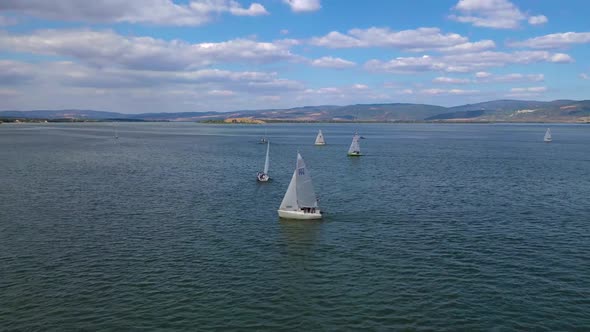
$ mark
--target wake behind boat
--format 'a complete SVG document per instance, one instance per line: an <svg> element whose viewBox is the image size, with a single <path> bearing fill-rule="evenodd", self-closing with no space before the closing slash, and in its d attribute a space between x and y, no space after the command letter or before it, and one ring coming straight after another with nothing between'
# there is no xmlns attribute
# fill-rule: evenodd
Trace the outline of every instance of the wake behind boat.
<svg viewBox="0 0 590 332"><path fill-rule="evenodd" d="M312 180L302 157L298 152L297 157L297 165L284 197L278 210L279 217L290 219L301 219L305 220L312 219L321 219L322 215L320 211L313 187Z"/></svg>
<svg viewBox="0 0 590 332"><path fill-rule="evenodd" d="M262 172L258 172L257 175L257 181L262 182L266 182L270 180L270 178L268 174L269 166L269 150L270 144L267 140L267 145L266 156L265 160L264 169Z"/></svg>

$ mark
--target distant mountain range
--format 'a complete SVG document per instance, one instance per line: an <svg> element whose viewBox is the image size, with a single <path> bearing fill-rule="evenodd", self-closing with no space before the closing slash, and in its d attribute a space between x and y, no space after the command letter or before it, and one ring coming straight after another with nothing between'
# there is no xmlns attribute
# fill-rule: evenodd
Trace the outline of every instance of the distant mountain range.
<svg viewBox="0 0 590 332"><path fill-rule="evenodd" d="M90 110L43 110L21 111L0 111L0 119L41 119L56 120L60 119L93 120L103 121L107 120L128 121L189 121L222 120L234 118L242 118L259 119L269 121L363 121L386 122L590 122L590 100L577 101L571 100L557 100L548 102L536 101L506 100L495 100L486 102L449 107L421 104L395 103L385 104L362 104L342 106L327 105L319 106L309 106L286 109L249 110L229 112L196 112L128 114Z"/></svg>

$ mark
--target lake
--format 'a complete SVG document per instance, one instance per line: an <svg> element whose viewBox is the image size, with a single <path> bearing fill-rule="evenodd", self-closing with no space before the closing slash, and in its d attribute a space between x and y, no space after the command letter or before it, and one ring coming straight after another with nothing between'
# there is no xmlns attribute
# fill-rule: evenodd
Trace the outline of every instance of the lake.
<svg viewBox="0 0 590 332"><path fill-rule="evenodd" d="M315 124L209 125L189 123L0 124L0 329L13 330L319 330L589 330L590 324L590 125L542 124ZM277 211L293 172L298 150L305 159L325 218L321 221L280 221ZM256 183L256 172L263 168L266 146L256 142L266 133L270 140L270 183ZM352 158L345 155L355 130L359 130L364 157ZM313 144L318 128L323 130L327 145L318 147ZM553 143L542 143L546 127L552 127Z"/></svg>

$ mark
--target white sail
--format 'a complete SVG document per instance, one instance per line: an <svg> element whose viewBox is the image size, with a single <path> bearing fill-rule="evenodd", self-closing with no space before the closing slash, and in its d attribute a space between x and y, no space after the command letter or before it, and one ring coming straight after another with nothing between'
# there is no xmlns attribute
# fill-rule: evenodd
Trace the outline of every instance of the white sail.
<svg viewBox="0 0 590 332"><path fill-rule="evenodd" d="M306 168L305 163L303 159L298 152L297 160L296 179L296 189L297 203L300 208L317 208L318 205L309 171Z"/></svg>
<svg viewBox="0 0 590 332"><path fill-rule="evenodd" d="M549 142L552 141L552 137L550 128L548 128L545 134L544 139L545 142Z"/></svg>
<svg viewBox="0 0 590 332"><path fill-rule="evenodd" d="M297 174L297 170L295 170L284 197L282 201L279 209L286 211L298 211L299 209L297 203L296 182Z"/></svg>
<svg viewBox="0 0 590 332"><path fill-rule="evenodd" d="M349 154L360 154L360 146L359 141L360 137L357 132L355 134L353 137L352 142L348 151Z"/></svg>
<svg viewBox="0 0 590 332"><path fill-rule="evenodd" d="M315 145L325 145L325 142L322 131L320 129L319 131L315 141Z"/></svg>
<svg viewBox="0 0 590 332"><path fill-rule="evenodd" d="M267 146L266 157L264 167L263 173L266 174L268 174L269 166L269 148L270 144L271 143L267 142Z"/></svg>

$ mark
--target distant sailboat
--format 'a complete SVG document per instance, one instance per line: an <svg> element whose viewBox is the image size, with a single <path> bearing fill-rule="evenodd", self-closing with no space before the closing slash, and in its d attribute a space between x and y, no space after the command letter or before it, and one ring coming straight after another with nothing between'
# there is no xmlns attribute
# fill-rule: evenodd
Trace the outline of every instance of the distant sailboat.
<svg viewBox="0 0 590 332"><path fill-rule="evenodd" d="M358 132L355 132L354 136L353 137L352 142L349 148L348 152L348 156L362 156L360 149L359 139L360 139Z"/></svg>
<svg viewBox="0 0 590 332"><path fill-rule="evenodd" d="M321 130L319 130L315 141L315 145L324 145L326 144L324 138L323 134Z"/></svg>
<svg viewBox="0 0 590 332"><path fill-rule="evenodd" d="M262 172L258 172L257 175L257 180L260 182L266 182L270 180L270 178L268 174L269 166L269 148L270 144L271 143L267 142L267 146L266 157L264 166L264 170Z"/></svg>
<svg viewBox="0 0 590 332"><path fill-rule="evenodd" d="M119 138L117 127L117 124L115 124L114 127L114 138L117 139Z"/></svg>
<svg viewBox="0 0 590 332"><path fill-rule="evenodd" d="M548 142L546 143L552 142L552 137L550 128L548 128L545 134L544 138L544 142Z"/></svg>
<svg viewBox="0 0 590 332"><path fill-rule="evenodd" d="M264 144L268 143L267 134L267 130L265 127L265 135L260 139L259 144Z"/></svg>
<svg viewBox="0 0 590 332"><path fill-rule="evenodd" d="M323 217L320 211L313 187L310 175L306 167L302 157L298 152L297 157L297 165L282 202L278 211L279 216L283 218L294 219L319 219Z"/></svg>

